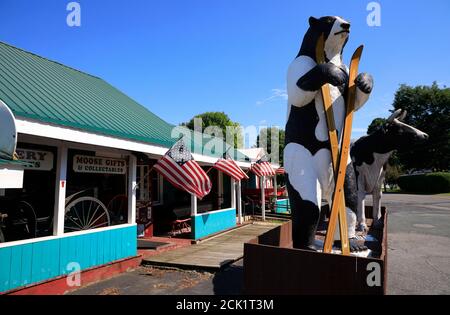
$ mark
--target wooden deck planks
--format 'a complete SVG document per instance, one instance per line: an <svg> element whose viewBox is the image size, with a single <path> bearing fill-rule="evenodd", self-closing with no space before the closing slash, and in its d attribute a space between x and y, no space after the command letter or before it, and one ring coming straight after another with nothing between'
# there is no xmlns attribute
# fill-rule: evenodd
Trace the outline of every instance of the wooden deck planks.
<svg viewBox="0 0 450 315"><path fill-rule="evenodd" d="M199 268L218 269L241 258L243 254L244 243L259 235L264 233L269 230L274 228L277 224L264 225L258 224L250 224L217 236L194 245L172 251L164 252L159 255L153 256L143 260L143 264L192 268Z"/></svg>

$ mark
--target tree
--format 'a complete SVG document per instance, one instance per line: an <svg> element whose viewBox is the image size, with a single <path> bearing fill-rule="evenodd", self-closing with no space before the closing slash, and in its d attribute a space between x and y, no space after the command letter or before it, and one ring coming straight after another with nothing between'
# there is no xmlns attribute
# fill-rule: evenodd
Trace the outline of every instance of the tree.
<svg viewBox="0 0 450 315"><path fill-rule="evenodd" d="M262 128L257 138L257 147L263 147L270 156L271 156L273 163L278 161L273 161L275 158L279 158L279 164L283 166L283 153L285 145L285 131L281 129L274 127L269 128ZM272 156L272 152L275 154L277 153L272 151L272 139L278 142L278 152L277 157Z"/></svg>
<svg viewBox="0 0 450 315"><path fill-rule="evenodd" d="M400 165L396 164L391 164L391 161L389 161L386 167L386 169L384 187L385 193L386 191L387 193L386 184L390 186L391 190L394 186L397 186L397 181L401 174L402 174L402 170Z"/></svg>
<svg viewBox="0 0 450 315"><path fill-rule="evenodd" d="M242 141L241 131L240 128L240 124L231 120L228 115L223 112L205 112L194 117L188 122L180 124L194 131L196 127L199 129L201 128L201 132L203 132L214 135L214 136L224 138L222 139L227 140L227 126L234 134L233 139L235 148L239 147ZM197 123L198 126L196 126L196 121Z"/></svg>
<svg viewBox="0 0 450 315"><path fill-rule="evenodd" d="M416 146L409 151L399 153L399 159L406 169L419 169L430 168L430 169L447 171L450 166L450 88L440 88L435 81L431 86L419 86L413 87L402 84L396 93L393 105L394 109L402 109L407 110L408 114L404 122L417 128L427 133L430 137L427 142Z"/></svg>

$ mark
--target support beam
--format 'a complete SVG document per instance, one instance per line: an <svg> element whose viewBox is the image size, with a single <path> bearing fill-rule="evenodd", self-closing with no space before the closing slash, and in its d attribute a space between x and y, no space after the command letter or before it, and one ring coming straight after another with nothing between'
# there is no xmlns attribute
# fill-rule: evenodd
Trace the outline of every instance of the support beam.
<svg viewBox="0 0 450 315"><path fill-rule="evenodd" d="M277 190L277 175L275 174L273 178L274 194L275 199L274 204L274 212L276 212L277 206L277 193L278 195Z"/></svg>
<svg viewBox="0 0 450 315"><path fill-rule="evenodd" d="M223 181L224 179L223 174L222 172L218 172L218 177L217 175L218 183L217 181L218 189L218 199L217 201L218 205L218 209L220 210L224 200L224 196Z"/></svg>
<svg viewBox="0 0 450 315"><path fill-rule="evenodd" d="M136 192L137 184L136 180L137 166L137 159L134 155L130 155L129 157L128 182L128 223L131 224L135 224L136 222Z"/></svg>
<svg viewBox="0 0 450 315"><path fill-rule="evenodd" d="M53 229L53 236L62 236L64 233L65 204L66 193L67 177L67 165L68 151L67 147L63 142L57 149L56 183L55 188L55 199Z"/></svg>
<svg viewBox="0 0 450 315"><path fill-rule="evenodd" d="M232 177L231 179L231 208L237 209L236 208L236 182Z"/></svg>
<svg viewBox="0 0 450 315"><path fill-rule="evenodd" d="M196 216L197 214L197 197L193 194L191 194L191 216Z"/></svg>
<svg viewBox="0 0 450 315"><path fill-rule="evenodd" d="M262 216L262 220L265 221L265 186L264 184L265 178L266 177L262 176L260 178L261 199L261 206Z"/></svg>
<svg viewBox="0 0 450 315"><path fill-rule="evenodd" d="M238 223L241 224L243 223L242 210L241 190L241 181L238 181L237 184L237 203L238 219Z"/></svg>

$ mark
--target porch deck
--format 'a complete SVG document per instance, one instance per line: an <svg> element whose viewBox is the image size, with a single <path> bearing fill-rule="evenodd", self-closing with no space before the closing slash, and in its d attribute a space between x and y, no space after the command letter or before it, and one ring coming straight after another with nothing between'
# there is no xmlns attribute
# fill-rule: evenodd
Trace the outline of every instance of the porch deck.
<svg viewBox="0 0 450 315"><path fill-rule="evenodd" d="M238 228L191 246L172 251L162 253L156 256L145 258L142 263L148 265L172 267L191 269L199 269L218 270L229 264L234 262L243 257L243 253L244 243L272 229L279 224L271 223L254 223Z"/></svg>

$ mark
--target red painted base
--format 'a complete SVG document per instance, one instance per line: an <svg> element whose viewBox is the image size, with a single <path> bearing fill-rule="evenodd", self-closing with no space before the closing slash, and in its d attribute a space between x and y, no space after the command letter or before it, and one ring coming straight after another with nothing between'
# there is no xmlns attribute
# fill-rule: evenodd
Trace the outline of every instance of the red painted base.
<svg viewBox="0 0 450 315"><path fill-rule="evenodd" d="M4 293L4 294L17 295L61 295L78 289L83 286L96 282L110 278L121 273L135 269L141 264L142 258L140 255L135 257L121 260L105 265L85 270L81 272L81 286L79 287L74 287L68 286L66 277L59 277L54 279L16 290Z"/></svg>

